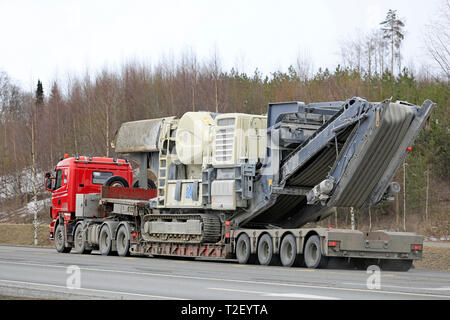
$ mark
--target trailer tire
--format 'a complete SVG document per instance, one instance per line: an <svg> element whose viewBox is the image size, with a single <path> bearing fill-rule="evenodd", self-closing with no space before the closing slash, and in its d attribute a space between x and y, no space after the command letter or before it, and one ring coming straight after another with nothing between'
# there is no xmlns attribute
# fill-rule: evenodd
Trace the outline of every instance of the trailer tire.
<svg viewBox="0 0 450 320"><path fill-rule="evenodd" d="M99 250L101 254L106 256L108 255L112 255L112 237L111 232L109 226L105 224L101 229L98 240Z"/></svg>
<svg viewBox="0 0 450 320"><path fill-rule="evenodd" d="M72 248L70 247L66 247L65 244L65 230L64 225L63 223L59 223L56 229L54 239L55 247L58 253L68 253L70 252Z"/></svg>
<svg viewBox="0 0 450 320"><path fill-rule="evenodd" d="M249 236L245 233L243 233L237 238L236 245L236 257L239 263L242 264L252 264L255 262L256 258L254 254L251 254L251 247L250 240Z"/></svg>
<svg viewBox="0 0 450 320"><path fill-rule="evenodd" d="M74 246L76 253L81 254L90 254L92 250L90 250L86 248L87 242L85 239L83 229L83 225L79 223L76 227L74 234Z"/></svg>
<svg viewBox="0 0 450 320"><path fill-rule="evenodd" d="M287 234L283 239L281 243L280 250L280 256L281 264L286 267L291 267L298 264L299 257L297 254L297 246L295 237L291 234Z"/></svg>
<svg viewBox="0 0 450 320"><path fill-rule="evenodd" d="M128 182L123 177L119 176L112 176L106 180L104 184L105 186L116 187L123 187L128 188L129 186Z"/></svg>
<svg viewBox="0 0 450 320"><path fill-rule="evenodd" d="M272 239L269 234L263 234L259 240L258 245L258 260L260 264L261 265L265 265L276 264L277 260L274 251Z"/></svg>
<svg viewBox="0 0 450 320"><path fill-rule="evenodd" d="M309 237L305 245L304 254L304 260L306 267L315 269L316 268L325 268L328 262L328 258L322 254L322 248L320 238L318 235L314 235Z"/></svg>
<svg viewBox="0 0 450 320"><path fill-rule="evenodd" d="M121 225L117 233L116 240L117 251L118 255L122 257L129 256L130 240L128 229L125 225Z"/></svg>

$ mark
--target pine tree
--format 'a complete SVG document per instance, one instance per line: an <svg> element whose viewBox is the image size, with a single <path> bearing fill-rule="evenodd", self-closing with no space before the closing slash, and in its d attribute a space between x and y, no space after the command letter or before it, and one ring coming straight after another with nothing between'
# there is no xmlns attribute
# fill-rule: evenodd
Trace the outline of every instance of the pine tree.
<svg viewBox="0 0 450 320"><path fill-rule="evenodd" d="M36 90L35 94L36 102L36 106L42 105L44 101L44 94L42 82L38 79L37 87Z"/></svg>
<svg viewBox="0 0 450 320"><path fill-rule="evenodd" d="M394 60L396 56L400 60L400 47L401 43L404 38L404 34L402 29L405 25L397 16L397 11L390 9L388 12L384 21L379 24L382 25L381 29L383 32L383 39L389 40L391 47L391 73L393 76L394 68Z"/></svg>

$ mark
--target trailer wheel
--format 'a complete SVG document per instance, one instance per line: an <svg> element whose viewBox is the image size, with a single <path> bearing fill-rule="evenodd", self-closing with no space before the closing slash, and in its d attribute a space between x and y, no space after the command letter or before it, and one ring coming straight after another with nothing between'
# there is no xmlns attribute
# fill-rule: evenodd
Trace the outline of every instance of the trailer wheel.
<svg viewBox="0 0 450 320"><path fill-rule="evenodd" d="M92 250L87 249L86 246L86 241L84 237L84 233L82 224L79 224L76 228L74 234L74 247L76 252L80 254L90 254Z"/></svg>
<svg viewBox="0 0 450 320"><path fill-rule="evenodd" d="M258 245L258 259L260 264L262 265L266 265L277 264L278 260L276 255L273 252L273 244L272 239L269 234L264 234L260 239Z"/></svg>
<svg viewBox="0 0 450 320"><path fill-rule="evenodd" d="M325 268L328 262L328 257L323 256L322 252L321 243L319 236L313 235L307 240L304 251L304 257L305 265L309 268Z"/></svg>
<svg viewBox="0 0 450 320"><path fill-rule="evenodd" d="M291 234L287 234L283 239L281 243L280 250L280 256L281 264L286 267L291 267L298 264L297 246L295 237Z"/></svg>
<svg viewBox="0 0 450 320"><path fill-rule="evenodd" d="M252 264L254 263L256 259L255 255L251 254L251 250L250 239L248 235L244 233L242 233L238 238L236 244L236 255L237 259L240 264Z"/></svg>
<svg viewBox="0 0 450 320"><path fill-rule="evenodd" d="M70 247L66 247L65 244L65 230L64 225L63 223L59 223L57 227L55 233L54 241L57 252L62 253L68 253L70 252L72 248Z"/></svg>
<svg viewBox="0 0 450 320"><path fill-rule="evenodd" d="M116 239L117 249L118 255L123 257L128 256L129 256L130 240L129 234L125 225L121 225L117 233Z"/></svg>
<svg viewBox="0 0 450 320"><path fill-rule="evenodd" d="M99 236L98 242L99 246L99 250L102 255L111 255L112 253L112 238L110 229L108 225L104 225L101 229Z"/></svg>
<svg viewBox="0 0 450 320"><path fill-rule="evenodd" d="M112 176L106 180L104 184L105 186L116 187L123 187L128 188L129 186L128 182L123 177L119 176Z"/></svg>

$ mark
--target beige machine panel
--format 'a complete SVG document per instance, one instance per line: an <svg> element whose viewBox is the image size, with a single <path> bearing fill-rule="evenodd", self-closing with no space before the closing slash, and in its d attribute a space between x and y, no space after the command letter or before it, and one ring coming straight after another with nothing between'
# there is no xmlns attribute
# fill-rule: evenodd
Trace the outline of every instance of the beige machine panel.
<svg viewBox="0 0 450 320"><path fill-rule="evenodd" d="M197 180L190 180L179 180L179 187L177 187L177 181L169 181L167 187L167 194L166 207L183 208L196 208L202 206L201 181Z"/></svg>
<svg viewBox="0 0 450 320"><path fill-rule="evenodd" d="M236 199L235 184L235 180L217 180L212 182L211 195L211 208L217 210L236 210Z"/></svg>
<svg viewBox="0 0 450 320"><path fill-rule="evenodd" d="M178 123L178 127L176 133L176 143L177 155L180 162L187 165L194 164L202 165L204 161L204 158L208 158L210 152L211 140L211 131L215 123L209 112L186 112L181 118Z"/></svg>
<svg viewBox="0 0 450 320"><path fill-rule="evenodd" d="M216 117L216 126L213 133L214 141L212 163L214 167L227 167L234 166L240 163L249 162L255 163L260 159L264 157L266 144L266 132L267 120L265 116L258 116L246 114L232 113L230 114L223 114Z"/></svg>

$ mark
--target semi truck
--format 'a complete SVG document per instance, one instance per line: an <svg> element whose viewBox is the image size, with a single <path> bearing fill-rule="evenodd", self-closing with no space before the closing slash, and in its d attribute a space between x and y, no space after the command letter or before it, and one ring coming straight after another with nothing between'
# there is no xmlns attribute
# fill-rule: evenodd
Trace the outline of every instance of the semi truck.
<svg viewBox="0 0 450 320"><path fill-rule="evenodd" d="M258 115L239 113L187 112L179 118L169 117L126 122L117 130L112 146L119 158L83 156L66 157L56 165L55 174L46 173L46 189L52 193L50 236L58 252L88 253L98 249L102 254L193 257L207 257L217 259L233 259L242 264L254 263L263 265L302 266L309 268L325 268L331 259L345 260L360 269L376 263L383 269L405 271L410 269L414 260L422 259L423 237L415 233L380 230L371 232L334 228L308 227L308 223L319 222L333 213L336 207L363 209L391 201L401 186L392 180L436 104L427 99L420 107L404 101L369 102L359 96L342 101L306 103L300 101L269 103L266 115Z"/></svg>

